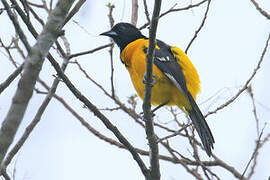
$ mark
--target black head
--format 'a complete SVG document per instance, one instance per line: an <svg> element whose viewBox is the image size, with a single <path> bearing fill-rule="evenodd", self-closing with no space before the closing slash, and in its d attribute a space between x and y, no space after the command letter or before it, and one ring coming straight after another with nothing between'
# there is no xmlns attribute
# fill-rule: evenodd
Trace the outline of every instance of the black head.
<svg viewBox="0 0 270 180"><path fill-rule="evenodd" d="M127 23L118 23L109 31L99 34L101 35L108 36L112 38L114 41L119 47L121 51L130 43L138 39L143 38L147 38L143 35L142 35L140 31L136 27L131 24Z"/></svg>

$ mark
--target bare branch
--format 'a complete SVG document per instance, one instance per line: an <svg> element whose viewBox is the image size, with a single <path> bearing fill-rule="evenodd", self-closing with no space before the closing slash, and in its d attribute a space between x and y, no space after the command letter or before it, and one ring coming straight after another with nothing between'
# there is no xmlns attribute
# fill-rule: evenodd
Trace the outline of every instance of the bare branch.
<svg viewBox="0 0 270 180"><path fill-rule="evenodd" d="M28 29L36 39L38 37L38 33L36 31L34 27L31 23L28 18L18 4L16 0L11 0L12 4L13 4L15 9L18 13L20 15L20 19L21 17L23 21L27 26L26 26ZM26 4L23 6L27 6L27 4L23 3ZM29 7L28 9L30 9Z"/></svg>
<svg viewBox="0 0 270 180"><path fill-rule="evenodd" d="M104 92L104 94L113 100L114 100L114 101L121 109L122 110L128 114L129 114L129 116L133 118L135 122L142 126L144 128L145 128L144 123L138 119L142 118L141 117L141 116L137 114L134 110L129 108L123 103L115 96L114 97L110 95L110 93L103 88L102 85L101 85L89 76L87 73L77 61L73 62L75 63L86 77L89 80L93 83Z"/></svg>
<svg viewBox="0 0 270 180"><path fill-rule="evenodd" d="M82 6L86 1L87 0L79 0L74 7L70 12L66 18L64 24L64 25L78 12Z"/></svg>
<svg viewBox="0 0 270 180"><path fill-rule="evenodd" d="M68 58L69 60L75 57L81 56L84 55L90 54L103 49L111 46L113 44L111 43L109 44L108 44L92 49L87 51L71 54Z"/></svg>
<svg viewBox="0 0 270 180"><path fill-rule="evenodd" d="M5 118L2 125L0 133L0 162L2 163L4 157L9 147L12 142L16 132L23 117L29 101L32 95L34 87L43 63L44 59L47 55L50 48L57 38L61 33L61 30L65 17L72 5L74 0L65 1L63 0L59 0L55 8L50 15L46 24L35 45L29 48L29 53L24 66L24 71L20 80L18 86L8 113ZM1 0L7 10L9 6L6 1L6 0ZM15 26L18 32L21 26ZM25 37L21 37L21 32L19 35L22 40ZM10 19L13 21L15 20L12 18Z"/></svg>
<svg viewBox="0 0 270 180"><path fill-rule="evenodd" d="M180 132L181 132L185 129L191 125L192 124L187 124L185 125L180 129L172 134L171 134L159 139L158 142L160 142L168 139L176 136L180 134Z"/></svg>
<svg viewBox="0 0 270 180"><path fill-rule="evenodd" d="M22 147L25 142L36 126L39 122L41 118L41 117L48 105L54 95L54 94L59 83L59 78L55 78L55 79L46 97L38 110L38 111L35 116L31 123L28 125L23 135L22 136L15 145L10 151L5 159L2 164L2 169L5 170L6 168L10 163L13 158L17 153L21 147ZM69 61L64 61L61 68L64 71L66 69L68 62Z"/></svg>
<svg viewBox="0 0 270 180"><path fill-rule="evenodd" d="M81 122L88 130L94 134L99 138L107 142L120 148L122 148L126 149L126 147L122 145L122 144L118 142L99 133L94 129L84 120L73 110L70 107L61 97L55 95L54 97L62 103L73 115L81 121ZM178 155L182 157L182 159L179 159L175 156L171 157L162 155L159 155L159 159L177 164L181 164L184 168L194 176L196 177L200 177L197 173L188 167L188 165L195 166L201 165L197 161L192 161L184 157L180 154ZM201 163L205 166L219 166L223 167L233 174L237 177L240 177L241 175L237 170L232 167L228 165L224 162L218 159L217 161L201 161ZM138 153L142 155L149 156L149 151L142 150L137 148L135 148ZM165 147L171 152L177 152L169 148ZM42 85L44 85L47 90L48 88L43 82ZM107 93L108 97L111 94ZM166 146L166 143L162 144ZM99 87L98 83L97 86ZM81 65L80 68L82 68ZM129 113L128 110L127 113Z"/></svg>
<svg viewBox="0 0 270 180"><path fill-rule="evenodd" d="M114 81L114 73L113 58L113 54L114 44L112 39L110 39L112 45L111 46L109 50L110 57L111 73L111 92L113 98L115 96ZM110 3L107 5L109 9L109 13L108 15L110 23L111 28L112 28L114 24L113 11L113 10L115 7L116 6L112 5Z"/></svg>
<svg viewBox="0 0 270 180"><path fill-rule="evenodd" d="M255 168L257 164L257 158L259 153L258 151L255 155L253 162L253 164L250 169L251 169L247 177L247 179L251 179L251 178L255 171ZM262 148L265 143L269 140L270 134L269 132L269 135L268 133L262 141L261 139L259 143L260 143L259 147L260 146L259 148ZM258 142L257 140L256 145ZM266 124L265 125L266 127ZM256 150L256 147L255 148Z"/></svg>
<svg viewBox="0 0 270 180"><path fill-rule="evenodd" d="M23 69L24 64L20 65L5 81L1 84L0 85L0 94L5 90L16 77L20 74Z"/></svg>
<svg viewBox="0 0 270 180"><path fill-rule="evenodd" d="M199 27L195 32L194 36L193 37L189 43L185 51L186 55L188 51L188 49L189 49L191 45L194 41L196 38L198 34L201 30L204 25L207 18L207 14L208 14L211 1L212 0L207 0L208 2L207 7L205 12L204 17L202 21L200 26Z"/></svg>
<svg viewBox="0 0 270 180"><path fill-rule="evenodd" d="M164 16L170 13L175 12L186 10L188 10L195 7L198 7L208 1L209 0L204 0L200 2L195 4L191 4L185 7L181 8L173 8L178 4L176 4L171 8L167 11L161 14L160 17Z"/></svg>
<svg viewBox="0 0 270 180"><path fill-rule="evenodd" d="M249 166L253 159L255 164L256 164L256 160L258 155L258 152L261 146L261 140L265 126L264 127L263 129L262 129L257 141L256 140L256 145L251 157L249 161L246 166L246 167L241 176L241 178L244 177L245 174Z"/></svg>
<svg viewBox="0 0 270 180"><path fill-rule="evenodd" d="M35 7L40 8L44 9L42 8L44 8L44 4L38 4L28 1L27 0L27 4L28 4Z"/></svg>
<svg viewBox="0 0 270 180"><path fill-rule="evenodd" d="M143 104L143 109L144 117L146 128L146 133L149 144L150 152L150 174L151 180L159 180L160 178L159 158L158 157L159 152L157 140L154 130L153 117L152 118L151 105L151 91L153 84L153 79L152 75L153 67L153 59L156 43L156 34L159 17L160 10L161 6L161 0L155 0L154 8L150 25L149 34L149 43L147 51L146 60L146 67L145 88Z"/></svg>
<svg viewBox="0 0 270 180"><path fill-rule="evenodd" d="M170 13L175 12L186 10L188 10L195 7L198 7L202 4L208 1L209 0L204 0L196 4L192 5L192 4L182 8L175 8L175 7L177 4L174 5L168 10L163 13L160 13L162 14L158 17L160 18ZM149 21L143 25L139 28L140 30L146 28L150 23L150 21Z"/></svg>
<svg viewBox="0 0 270 180"><path fill-rule="evenodd" d="M145 12L146 18L148 23L150 24L150 18L148 8L147 1L145 0L143 0Z"/></svg>
<svg viewBox="0 0 270 180"><path fill-rule="evenodd" d="M15 48L18 43L18 38L16 37L14 38L12 38L12 42L11 41L10 45L7 46L3 43L1 37L0 40L1 47L2 47L4 48L8 55L9 60L10 60L15 67L18 68L18 67L17 63L18 64L14 59L10 51L12 43L13 44L14 44Z"/></svg>
<svg viewBox="0 0 270 180"><path fill-rule="evenodd" d="M132 6L131 21L131 25L132 23L135 27L137 25L138 15L138 0L132 0Z"/></svg>
<svg viewBox="0 0 270 180"><path fill-rule="evenodd" d="M12 12L10 7L6 0L2 0L2 4L3 4L7 12L9 17L13 24L15 28L15 29L23 43L28 52L29 54L31 50L31 47L27 40L27 39L20 26L18 21L17 20L16 16Z"/></svg>
<svg viewBox="0 0 270 180"><path fill-rule="evenodd" d="M242 176L234 167L229 165L220 159L214 154L212 154L212 156L215 160L217 165L218 164L221 168L222 167L230 172L237 178L243 180L247 180L245 179L247 178L243 177Z"/></svg>
<svg viewBox="0 0 270 180"><path fill-rule="evenodd" d="M212 111L209 111L205 116L205 118L210 115L215 113L224 108L233 102L234 102L234 100L238 98L241 93L245 91L248 87L249 84L260 68L260 66L262 62L264 59L264 57L267 51L267 49L269 42L270 38L270 34L269 34L264 48L259 61L256 67L253 72L244 85L236 94L235 96L234 96L226 102Z"/></svg>
<svg viewBox="0 0 270 180"><path fill-rule="evenodd" d="M247 91L249 94L251 98L253 107L253 112L256 123L256 128L258 138L260 134L259 131L259 119L257 113L255 102L253 91L252 87L250 84L247 89Z"/></svg>
<svg viewBox="0 0 270 180"><path fill-rule="evenodd" d="M31 6L28 6L29 10L37 21L38 21L43 27L45 23L44 22L38 15Z"/></svg>
<svg viewBox="0 0 270 180"><path fill-rule="evenodd" d="M98 117L108 129L114 133L114 134L118 139L129 151L132 155L134 159L137 163L145 177L148 178L149 174L148 170L140 157L134 148L115 126L110 122L108 118L101 113L96 106L91 103L85 96L81 94L78 90L71 82L63 72L62 72L60 67L57 62L52 59L49 59L51 63L57 72L57 73L72 93L82 102L94 113L94 115Z"/></svg>
<svg viewBox="0 0 270 180"><path fill-rule="evenodd" d="M259 12L269 20L270 20L270 14L269 14L260 7L258 3L254 0L251 0L251 1Z"/></svg>

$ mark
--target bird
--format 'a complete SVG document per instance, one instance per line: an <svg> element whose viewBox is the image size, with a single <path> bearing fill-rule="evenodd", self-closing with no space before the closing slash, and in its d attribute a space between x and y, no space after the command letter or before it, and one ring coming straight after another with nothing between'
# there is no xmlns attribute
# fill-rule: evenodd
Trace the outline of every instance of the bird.
<svg viewBox="0 0 270 180"><path fill-rule="evenodd" d="M160 40L156 39L156 43L153 60L153 80L154 84L152 88L151 103L153 105L158 105L165 104L168 106L177 106L185 113L189 116L200 138L204 148L208 156L211 157L214 142L214 138L208 125L203 115L195 101L196 100L196 96L200 91L200 80L196 69L186 54L179 48L175 46L171 46ZM130 75L131 80L138 95L141 99L144 99L144 95L146 63L146 57L149 41L149 39L140 32L140 30L130 23L120 22L115 25L108 31L99 34L105 36L112 38L115 43L117 44L120 49L120 58L122 63L124 64Z"/></svg>

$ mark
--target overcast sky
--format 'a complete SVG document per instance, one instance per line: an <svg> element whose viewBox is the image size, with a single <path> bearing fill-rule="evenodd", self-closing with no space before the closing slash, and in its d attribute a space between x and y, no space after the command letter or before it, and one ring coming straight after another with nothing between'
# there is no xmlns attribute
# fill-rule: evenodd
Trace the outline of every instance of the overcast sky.
<svg viewBox="0 0 270 180"><path fill-rule="evenodd" d="M198 71L201 81L201 92L198 97L198 103L204 113L214 109L225 102L236 93L251 75L259 60L269 33L270 22L258 12L250 1L242 0L212 0L207 20L203 28L189 50L188 55ZM144 179L136 163L127 151L119 149L100 140L88 131L56 100L52 100L38 125L15 159L17 180L43 180L104 179L124 179L135 180ZM244 91L239 98L228 107L206 118L215 137L214 152L226 162L235 167L239 172L243 172L255 146L256 130L255 120L252 111L252 102L248 94ZM99 1L87 1L82 9L74 18L80 25L70 21L65 27L66 36L70 43L72 53L88 50L109 43L109 38L97 36L102 32L109 30L108 11L106 4L110 2L116 5L113 14L116 22L130 22L131 1L114 0L110 1ZM187 46L201 22L207 4L205 4L197 8L187 11L172 13L160 19L156 37L171 45L175 45L184 50ZM269 122L270 114L270 87L269 83L270 71L270 53L267 52L260 69L251 83L254 91L259 120L261 130L266 122L264 136L270 132ZM110 90L110 63L108 50L103 50L91 55L84 56L77 59L85 68L92 78L101 83L106 89ZM112 106L113 102L105 96L101 91L88 81L75 65L69 65L66 74L79 90L101 109ZM147 143L144 130L139 127L123 112L103 112L136 147L147 149ZM126 102L127 97L135 93L128 74L119 59L119 48L114 49L115 80L116 92L120 99ZM110 137L115 138L94 115L82 106L84 105L71 95L63 83L60 83L57 93L62 96L92 125L100 131ZM253 179L265 179L269 178L270 144L268 141L259 153L258 164ZM162 180L183 179L193 179L181 166L161 161L161 170ZM45 96L38 95L34 93L16 138L20 137L27 125L32 119ZM17 85L18 79L0 95L0 123L4 119L9 107ZM10 21L2 14L0 18L1 25L0 38L7 43L14 32ZM1 51L0 84L14 69L6 57ZM40 76L48 82L53 82L54 69L46 61ZM192 1L162 1L162 13L177 3L177 7L184 7ZM171 120L164 109L157 113L156 120L160 122L167 122ZM171 139L183 153L188 154L187 148L181 144L181 136ZM138 26L143 25L145 21L144 10L140 0ZM225 179L234 179L231 174L218 168L219 174ZM269 11L270 2L266 0L260 0L260 6ZM218 92L218 98L202 103ZM141 101L139 99L138 112L141 112ZM29 39L32 45L35 41L29 35ZM143 34L148 35L148 30L144 29ZM149 1L150 10L154 1ZM149 158L143 157L147 165ZM166 153L161 147L161 153ZM192 3L200 2L193 0Z"/></svg>

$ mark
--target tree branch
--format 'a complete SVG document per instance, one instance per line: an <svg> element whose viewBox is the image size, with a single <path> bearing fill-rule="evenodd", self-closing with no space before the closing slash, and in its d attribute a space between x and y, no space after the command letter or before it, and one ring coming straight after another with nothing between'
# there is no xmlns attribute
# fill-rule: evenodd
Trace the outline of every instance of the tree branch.
<svg viewBox="0 0 270 180"><path fill-rule="evenodd" d="M13 24L15 29L23 43L29 54L31 50L31 47L27 40L27 39L20 26L19 23L16 18L14 14L14 12L13 14L9 5L6 0L2 0L2 4L3 4L7 12L9 17Z"/></svg>
<svg viewBox="0 0 270 180"><path fill-rule="evenodd" d="M24 64L21 64L6 80L2 83L0 85L0 94L5 90L16 77L20 74L23 69Z"/></svg>
<svg viewBox="0 0 270 180"><path fill-rule="evenodd" d="M87 0L79 0L74 7L67 16L65 20L64 25L79 11L82 6L86 1Z"/></svg>
<svg viewBox="0 0 270 180"><path fill-rule="evenodd" d="M80 56L89 54L94 53L94 52L105 48L113 46L112 45L112 43L108 43L110 44L103 45L93 49L77 53L71 54L68 58L68 59L72 59L72 58Z"/></svg>
<svg viewBox="0 0 270 180"><path fill-rule="evenodd" d="M159 17L160 10L161 6L161 0L155 0L154 8L150 25L149 34L149 43L147 51L146 60L147 60L146 65L145 89L144 96L143 107L144 119L146 123L146 133L149 144L150 152L150 174L151 180L159 180L160 178L159 158L158 157L159 154L158 145L157 139L154 131L154 127L152 114L151 109L151 91L153 84L153 79L152 75L153 67L153 59L156 43L156 34Z"/></svg>
<svg viewBox="0 0 270 180"><path fill-rule="evenodd" d="M114 81L114 73L113 58L113 54L114 44L112 39L110 39L111 43L111 45L109 51L110 57L111 73L111 92L113 98L115 96ZM113 10L115 7L115 6L109 3L107 6L108 6L109 10L108 18L109 18L111 29L114 25Z"/></svg>
<svg viewBox="0 0 270 180"><path fill-rule="evenodd" d="M138 15L138 0L132 0L132 6L131 21L131 25L132 23L135 27L137 25Z"/></svg>
<svg viewBox="0 0 270 180"><path fill-rule="evenodd" d="M31 123L29 124L25 130L25 131L22 136L15 145L10 151L5 159L2 163L1 169L2 167L2 173L3 171L5 172L7 167L10 163L13 158L17 153L19 150L23 145L31 133L39 122L43 113L54 95L56 91L56 89L59 83L59 78L56 77L47 95L35 116ZM66 68L67 67L68 61L64 60L64 61L61 68L63 72Z"/></svg>
<svg viewBox="0 0 270 180"><path fill-rule="evenodd" d="M147 1L145 0L143 0L145 12L146 18L148 23L150 24L150 20L148 8Z"/></svg>
<svg viewBox="0 0 270 180"><path fill-rule="evenodd" d="M132 155L135 161L136 161L145 177L146 177L147 180L149 176L149 172L142 160L138 154L135 149L114 125L110 122L108 118L101 113L96 106L91 103L85 96L81 94L78 90L71 82L63 72L62 72L60 67L57 62L52 59L49 59L52 65L55 69L56 70L58 75L63 81L69 89L80 101L84 103L85 106L89 108L94 114L94 115L98 117L108 129L114 133L114 134L118 139L129 151Z"/></svg>
<svg viewBox="0 0 270 180"><path fill-rule="evenodd" d="M22 120L28 104L33 92L33 90L43 63L45 58L48 54L50 48L56 40L61 33L62 26L66 16L74 1L75 0L59 0L55 8L50 15L46 24L35 45L29 49L29 53L25 62L24 71L20 80L15 94L12 101L9 111L4 120L0 132L0 162L2 163L4 157L9 147L12 142L16 132ZM7 10L9 7L6 0L1 0ZM15 28L20 28L19 26Z"/></svg>
<svg viewBox="0 0 270 180"><path fill-rule="evenodd" d="M195 4L191 4L185 7L181 8L173 8L178 4L176 4L171 8L167 11L161 14L160 17L164 16L170 13L175 12L186 10L196 7L197 7L204 3L208 1L209 0L204 0L200 2Z"/></svg>
<svg viewBox="0 0 270 180"><path fill-rule="evenodd" d="M251 1L259 12L269 20L270 20L270 14L269 14L260 7L258 3L254 0L251 0Z"/></svg>
<svg viewBox="0 0 270 180"><path fill-rule="evenodd" d="M198 7L204 3L208 1L209 0L204 0L196 4L191 4L185 7L181 8L174 8L177 4L174 5L168 10L163 13L160 14L159 18L160 18L170 13L175 12L186 10L188 10L195 7ZM145 23L145 24L138 28L141 30L145 28L150 24L150 19L149 21ZM145 7L146 15L147 17L147 13L148 11Z"/></svg>
<svg viewBox="0 0 270 180"><path fill-rule="evenodd" d="M234 96L226 102L212 111L210 111L204 116L205 118L210 115L215 113L220 110L224 108L233 102L234 102L234 100L238 98L241 93L245 91L248 87L249 84L260 68L260 66L262 62L267 51L267 49L270 39L270 34L269 34L264 48L259 61L256 67L253 72L244 85L236 94L235 96Z"/></svg>
<svg viewBox="0 0 270 180"><path fill-rule="evenodd" d="M263 129L262 129L260 134L259 135L258 139L256 140L256 144L253 152L251 157L246 166L244 171L243 172L241 176L241 178L244 177L245 174L248 169L248 168L251 163L253 159L255 164L256 162L256 160L258 156L259 150L261 146L261 139L264 131L265 125Z"/></svg>
<svg viewBox="0 0 270 180"><path fill-rule="evenodd" d="M194 35L190 42L189 43L185 51L186 55L188 51L188 49L189 49L191 45L194 41L196 38L198 34L201 30L204 25L207 18L207 14L208 14L211 1L212 0L207 0L208 2L207 7L205 12L204 17L202 21L200 26L199 26L198 30L196 30Z"/></svg>

